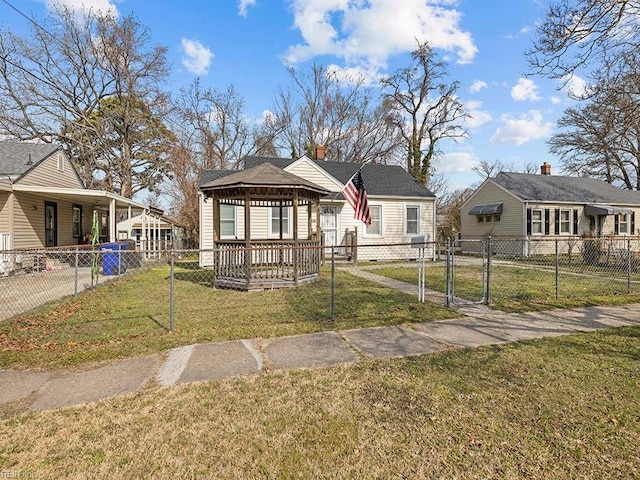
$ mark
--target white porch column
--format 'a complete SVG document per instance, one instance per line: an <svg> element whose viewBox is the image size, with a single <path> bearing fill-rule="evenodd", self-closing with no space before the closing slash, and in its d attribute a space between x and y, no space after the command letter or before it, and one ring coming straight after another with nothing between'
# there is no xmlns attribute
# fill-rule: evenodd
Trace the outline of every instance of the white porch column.
<svg viewBox="0 0 640 480"><path fill-rule="evenodd" d="M128 237L129 239L134 238L133 233L132 211L132 207L130 204L128 207L128 215L127 213L129 227L128 228Z"/></svg>
<svg viewBox="0 0 640 480"><path fill-rule="evenodd" d="M141 225L140 246L140 250L145 253L142 254L146 255L146 237L147 233L146 229L147 227L147 223L146 210L143 210L141 214Z"/></svg>
<svg viewBox="0 0 640 480"><path fill-rule="evenodd" d="M109 242L115 242L117 239L117 235L116 228L117 230L116 208L116 204L115 199L111 199L109 203Z"/></svg>

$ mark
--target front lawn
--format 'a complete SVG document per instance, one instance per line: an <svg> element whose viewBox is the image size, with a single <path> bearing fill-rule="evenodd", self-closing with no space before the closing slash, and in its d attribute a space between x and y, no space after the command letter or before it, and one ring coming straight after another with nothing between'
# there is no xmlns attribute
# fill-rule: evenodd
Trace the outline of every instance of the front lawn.
<svg viewBox="0 0 640 480"><path fill-rule="evenodd" d="M0 411L0 471L38 478L359 478L376 479L399 478L543 478L548 480L575 478L638 478L640 474L640 327L625 327L591 333L382 361L363 361L351 366L287 372L273 371L254 376L149 390L106 400L96 404L17 416Z"/></svg>
<svg viewBox="0 0 640 480"><path fill-rule="evenodd" d="M632 279L632 293L627 293L627 280L623 278L611 278L603 277L601 272L594 274L561 271L558 277L558 298L556 299L556 279L554 270L528 265L518 266L494 263L491 278L491 308L507 312L520 312L599 305L617 305L640 302L640 286L636 278ZM455 296L472 301L480 301L483 297L483 279L480 265L474 266L459 265L454 268ZM418 280L417 266L391 266L372 269L373 273L417 285ZM445 292L445 266L427 266L424 286L428 289Z"/></svg>
<svg viewBox="0 0 640 480"><path fill-rule="evenodd" d="M336 271L335 321L331 320L330 276L328 270L324 270L322 278L317 282L295 288L251 293L214 289L206 285L206 271L191 269L187 263L176 268L175 295L175 332L169 332L169 266L163 266L132 274L82 294L76 299L69 299L0 323L0 368L51 368L86 365L112 359L161 352L174 347L196 343L251 338L263 338L323 331L439 320L459 316L457 312L437 305L418 303L413 297L352 276L343 272Z"/></svg>

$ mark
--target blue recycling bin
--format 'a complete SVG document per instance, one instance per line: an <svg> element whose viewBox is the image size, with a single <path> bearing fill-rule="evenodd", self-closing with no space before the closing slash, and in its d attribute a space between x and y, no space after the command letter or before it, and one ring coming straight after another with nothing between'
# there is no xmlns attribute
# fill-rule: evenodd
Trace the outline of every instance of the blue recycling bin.
<svg viewBox="0 0 640 480"><path fill-rule="evenodd" d="M118 275L124 273L126 269L125 266L125 254L121 252L127 249L127 243L108 243L100 246L100 249L102 261L102 270L104 275Z"/></svg>

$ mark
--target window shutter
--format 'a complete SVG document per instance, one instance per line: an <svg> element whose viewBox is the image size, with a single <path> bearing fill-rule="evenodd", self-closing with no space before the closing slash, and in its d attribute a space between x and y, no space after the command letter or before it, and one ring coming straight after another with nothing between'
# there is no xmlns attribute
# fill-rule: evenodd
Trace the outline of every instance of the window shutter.
<svg viewBox="0 0 640 480"><path fill-rule="evenodd" d="M560 233L560 209L555 209L555 235L559 235Z"/></svg>
<svg viewBox="0 0 640 480"><path fill-rule="evenodd" d="M617 235L619 234L619 215L615 215L614 220L615 218L614 229L614 234Z"/></svg>
<svg viewBox="0 0 640 480"><path fill-rule="evenodd" d="M526 212L526 217L527 222L526 229L527 235L531 235L532 231L532 213L531 208L528 208Z"/></svg>
<svg viewBox="0 0 640 480"><path fill-rule="evenodd" d="M633 235L635 234L635 212L632 212L631 215L631 221L630 234Z"/></svg>
<svg viewBox="0 0 640 480"><path fill-rule="evenodd" d="M579 210L575 209L573 211L573 235L578 235L578 211Z"/></svg>
<svg viewBox="0 0 640 480"><path fill-rule="evenodd" d="M544 212L545 219L544 220L545 225L544 229L544 233L545 235L549 235L550 231L550 211L549 209L545 209Z"/></svg>

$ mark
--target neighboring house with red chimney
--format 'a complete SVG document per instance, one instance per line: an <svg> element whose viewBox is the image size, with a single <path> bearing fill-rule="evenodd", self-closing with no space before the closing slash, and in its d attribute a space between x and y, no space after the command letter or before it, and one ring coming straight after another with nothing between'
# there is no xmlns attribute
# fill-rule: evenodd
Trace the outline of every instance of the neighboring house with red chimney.
<svg viewBox="0 0 640 480"><path fill-rule="evenodd" d="M462 240L482 239L488 236L513 237L528 239L551 239L555 237L568 237L622 235L633 235L637 234L636 219L640 213L640 191L624 190L600 180L591 178L551 175L551 166L546 161L541 167L541 174L533 174L502 172L484 181L461 207L461 236Z"/></svg>
<svg viewBox="0 0 640 480"><path fill-rule="evenodd" d="M344 253L347 245L354 241L360 246L370 245L372 248L358 248L358 260L378 260L401 258L416 254L416 249L390 244L408 244L414 236L424 235L431 242L435 237L435 195L398 165L365 164L361 171L373 221L369 227L353 217L355 212L340 193L359 168L360 164L322 160L324 151L320 147L316 156L322 159L316 160L303 156L298 159L248 156L244 158L244 169L249 170L265 162L331 192L320 199L320 227L326 246L334 246L337 253ZM255 211L256 218L251 220L251 238L262 239L276 239L280 237L279 227L283 225L282 238L290 238L292 233L291 208L286 208L282 210L283 222L279 219L280 209L275 207ZM228 204L220 213L222 238L244 238L243 210ZM203 194L200 204L200 249L214 248L212 203ZM200 189L206 189L206 185L238 171L204 170L200 179ZM301 215L298 222L303 232L307 230L309 220L311 232L319 232L315 216ZM429 258L435 249L429 249Z"/></svg>

